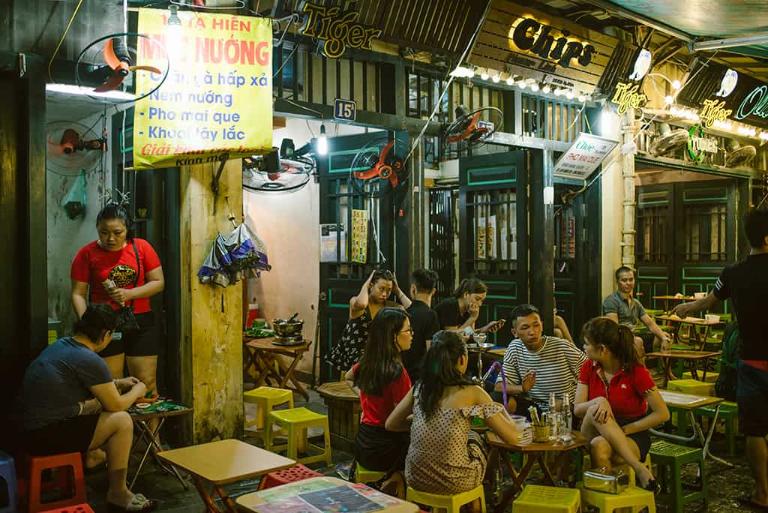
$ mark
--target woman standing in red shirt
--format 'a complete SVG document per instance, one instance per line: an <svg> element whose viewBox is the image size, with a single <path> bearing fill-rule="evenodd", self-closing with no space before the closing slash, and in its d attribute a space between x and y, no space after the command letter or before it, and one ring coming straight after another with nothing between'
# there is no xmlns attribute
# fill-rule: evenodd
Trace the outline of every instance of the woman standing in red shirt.
<svg viewBox="0 0 768 513"><path fill-rule="evenodd" d="M156 378L158 347L158 337L149 298L161 292L164 287L164 276L158 255L147 241L133 236L130 230L129 216L125 208L115 203L106 206L98 213L96 224L99 238L80 249L74 258L71 267L72 291L71 295L73 307L78 318L82 317L88 304L107 304L117 311L123 306L132 307L139 330L122 332L122 340L114 340L101 354L108 366L114 379L123 377L127 354L128 372L146 385L148 393L157 394Z"/></svg>
<svg viewBox="0 0 768 513"><path fill-rule="evenodd" d="M366 469L389 472L382 488L397 495L404 496L402 475L409 443L409 433L387 431L385 426L388 416L411 389L411 380L402 362L401 352L410 349L413 333L407 313L403 309L387 307L382 309L370 324L367 344L359 363L355 364L345 377L358 388L361 402L362 416L355 444L355 460Z"/></svg>
<svg viewBox="0 0 768 513"><path fill-rule="evenodd" d="M574 414L583 418L581 431L591 442L592 467L611 469L612 465L624 461L634 469L640 486L649 490L656 490L656 482L650 471L643 464L651 443L649 429L666 422L669 418L669 412L647 368L640 363L634 345L634 336L630 329L606 317L598 317L587 322L583 328L584 350L588 359L581 368L574 404Z"/></svg>

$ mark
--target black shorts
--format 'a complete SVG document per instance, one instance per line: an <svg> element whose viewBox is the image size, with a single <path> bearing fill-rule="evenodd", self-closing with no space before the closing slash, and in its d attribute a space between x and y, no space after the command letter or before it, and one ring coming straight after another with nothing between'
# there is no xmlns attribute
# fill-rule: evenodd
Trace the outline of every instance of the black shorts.
<svg viewBox="0 0 768 513"><path fill-rule="evenodd" d="M388 431L383 427L361 423L355 441L354 454L356 461L366 469L374 471L392 472L403 470L410 440L410 433Z"/></svg>
<svg viewBox="0 0 768 513"><path fill-rule="evenodd" d="M651 446L651 438L649 429L644 431L638 432L627 435L627 437L635 441L640 451L639 461L644 462ZM640 418L616 418L617 423L621 426L634 422Z"/></svg>
<svg viewBox="0 0 768 513"><path fill-rule="evenodd" d="M35 430L25 431L22 435L26 451L32 455L48 455L88 451L99 419L99 414L93 415L83 415L56 422Z"/></svg>
<svg viewBox="0 0 768 513"><path fill-rule="evenodd" d="M768 373L746 364L741 360L737 361L737 400L739 415L739 427L744 436L761 437L768 435L768 409L759 406L768 403Z"/></svg>
<svg viewBox="0 0 768 513"><path fill-rule="evenodd" d="M158 331L156 326L155 317L153 312L148 312L134 315L140 328L138 331L122 333L122 340L114 340L103 350L98 354L102 357L106 357L118 355L124 353L129 357L152 356L158 356Z"/></svg>

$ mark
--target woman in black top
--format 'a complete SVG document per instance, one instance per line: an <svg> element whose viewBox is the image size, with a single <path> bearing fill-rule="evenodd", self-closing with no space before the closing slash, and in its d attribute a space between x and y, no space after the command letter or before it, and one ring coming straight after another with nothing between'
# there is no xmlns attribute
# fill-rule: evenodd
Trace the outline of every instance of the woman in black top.
<svg viewBox="0 0 768 513"><path fill-rule="evenodd" d="M493 321L478 329L474 328L479 315L480 309L487 295L487 286L480 280L475 278L463 279L451 297L444 300L435 307L440 322L440 326L442 330L462 331L469 327L474 332L494 333L503 327L505 323L504 319Z"/></svg>

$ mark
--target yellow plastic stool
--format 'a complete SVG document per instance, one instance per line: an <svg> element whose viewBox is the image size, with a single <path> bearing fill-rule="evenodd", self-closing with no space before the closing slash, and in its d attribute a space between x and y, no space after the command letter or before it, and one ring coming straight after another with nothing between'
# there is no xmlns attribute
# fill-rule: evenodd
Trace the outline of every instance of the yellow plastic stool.
<svg viewBox="0 0 768 513"><path fill-rule="evenodd" d="M486 506L483 485L479 486L469 491L454 495L441 495L418 491L409 486L407 490L406 500L418 504L447 510L447 513L459 513L462 506L470 503L480 498L481 503L481 512L486 513Z"/></svg>
<svg viewBox="0 0 768 513"><path fill-rule="evenodd" d="M545 486L535 485L526 485L521 494L513 501L512 513L578 513L581 509L581 497L579 491L574 489Z"/></svg>
<svg viewBox="0 0 768 513"><path fill-rule="evenodd" d="M632 508L632 512L639 512L644 508L648 508L648 513L656 513L656 507L653 493L633 486L629 487L620 494L609 494L586 489L583 488L583 483L578 483L577 487L581 489L581 500L586 505L598 508L600 513L610 513L623 508Z"/></svg>
<svg viewBox="0 0 768 513"><path fill-rule="evenodd" d="M378 481L383 478L386 474L386 472L380 471L376 471L368 470L358 463L356 463L355 476L355 483L370 483Z"/></svg>
<svg viewBox="0 0 768 513"><path fill-rule="evenodd" d="M703 380L706 383L715 383L719 375L719 372L707 372L706 378L707 379ZM683 373L682 378L686 380L693 380L692 373L689 371ZM695 380L701 382L702 380Z"/></svg>
<svg viewBox="0 0 768 513"><path fill-rule="evenodd" d="M303 407L289 409L270 411L265 429L265 448L272 452L287 449L287 457L295 460L299 463L306 464L324 460L326 464L331 465L332 452L328 417ZM307 428L320 427L324 432L324 448L307 442ZM275 446L272 439L273 424L276 424L287 430L287 445ZM301 444L306 444L307 450L312 449L319 450L319 454L298 458L298 449Z"/></svg>
<svg viewBox="0 0 768 513"><path fill-rule="evenodd" d="M707 383L690 379L680 379L676 380L668 381L667 390L703 396L711 396L714 390L714 383Z"/></svg>
<svg viewBox="0 0 768 513"><path fill-rule="evenodd" d="M294 407L293 394L292 390L276 388L266 386L262 386L243 393L244 402L257 404L257 411L255 419L250 421L246 420L246 428L255 425L260 430L255 433L263 438L264 434L263 429L266 422L267 414L275 407L287 403L290 409Z"/></svg>

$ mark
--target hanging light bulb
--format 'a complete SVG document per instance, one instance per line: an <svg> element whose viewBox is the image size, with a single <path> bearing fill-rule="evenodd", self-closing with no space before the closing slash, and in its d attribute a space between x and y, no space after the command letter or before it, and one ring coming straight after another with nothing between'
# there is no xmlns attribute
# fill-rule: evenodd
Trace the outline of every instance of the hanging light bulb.
<svg viewBox="0 0 768 513"><path fill-rule="evenodd" d="M328 140L326 134L326 130L324 124L321 124L320 131L320 135L317 140L316 148L318 155L327 155L328 151Z"/></svg>
<svg viewBox="0 0 768 513"><path fill-rule="evenodd" d="M480 77L483 80L488 80L489 76L488 72L484 70L484 71L481 72Z"/></svg>
<svg viewBox="0 0 768 513"><path fill-rule="evenodd" d="M538 83L537 82L533 82L531 85L531 89L534 93L535 92L539 91L540 87Z"/></svg>
<svg viewBox="0 0 768 513"><path fill-rule="evenodd" d="M554 90L554 95L559 97L560 96L563 94L563 90L559 88L558 88Z"/></svg>
<svg viewBox="0 0 768 513"><path fill-rule="evenodd" d="M514 78L511 76L506 79L506 84L509 86L513 86L515 83Z"/></svg>
<svg viewBox="0 0 768 513"><path fill-rule="evenodd" d="M674 80L671 85L674 90L680 90L681 88L681 82L678 80Z"/></svg>
<svg viewBox="0 0 768 513"><path fill-rule="evenodd" d="M671 105L674 103L674 99L673 96L669 95L666 95L664 99L666 105Z"/></svg>
<svg viewBox="0 0 768 513"><path fill-rule="evenodd" d="M527 84L525 81L521 81L517 84L519 88L523 90L526 89L527 85Z"/></svg>
<svg viewBox="0 0 768 513"><path fill-rule="evenodd" d="M574 94L572 90L571 92L570 90L565 93L566 97L568 100L572 100L574 98Z"/></svg>
<svg viewBox="0 0 768 513"><path fill-rule="evenodd" d="M492 76L492 82L495 83L499 83L500 81L500 74L496 74Z"/></svg>
<svg viewBox="0 0 768 513"><path fill-rule="evenodd" d="M579 102L584 103L586 101L586 97L583 95L579 95L577 99L578 99Z"/></svg>
<svg viewBox="0 0 768 513"><path fill-rule="evenodd" d="M549 94L551 91L551 87L549 84L545 84L542 89L542 92L545 94Z"/></svg>
<svg viewBox="0 0 768 513"><path fill-rule="evenodd" d="M169 14L166 25L165 32L165 45L170 63L173 66L179 63L184 52L183 48L182 33L182 22L178 14L178 7L175 5L169 5Z"/></svg>

